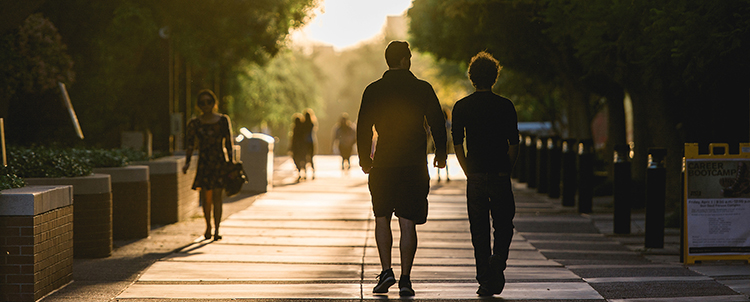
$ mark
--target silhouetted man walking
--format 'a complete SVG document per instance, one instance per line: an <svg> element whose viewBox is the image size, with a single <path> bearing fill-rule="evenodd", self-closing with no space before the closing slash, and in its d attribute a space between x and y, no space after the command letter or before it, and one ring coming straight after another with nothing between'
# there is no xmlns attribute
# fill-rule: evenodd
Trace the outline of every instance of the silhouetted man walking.
<svg viewBox="0 0 750 302"><path fill-rule="evenodd" d="M399 295L404 296L415 295L410 279L410 275L417 246L416 225L425 223L427 216L429 185L429 176L427 168L427 136L424 124L425 119L431 128L436 147L434 165L440 168L446 167L446 137L445 122L437 96L429 83L418 79L409 71L411 54L408 43L401 41L393 41L386 47L385 56L389 68L380 79L368 85L363 94L357 124L357 144L360 164L364 172L369 174L369 185L376 224L375 235L382 268L374 293L387 293L389 287L397 281L391 267L391 252L393 241L390 224L393 213L398 217L401 234L400 244L401 266L401 276L399 280ZM377 136L374 147L373 127Z"/></svg>
<svg viewBox="0 0 750 302"><path fill-rule="evenodd" d="M471 234L476 264L476 278L480 285L477 294L481 296L491 296L502 292L505 282L504 274L514 227L512 220L515 214L515 206L510 174L517 158L519 138L517 123L517 113L511 101L492 92L491 88L495 84L500 68L498 62L488 52L481 52L472 58L468 71L470 80L476 89L474 93L456 102L453 108L452 135L456 156L467 177L467 203ZM494 245L490 241L490 215L492 219ZM464 148L464 137L466 141L466 152Z"/></svg>

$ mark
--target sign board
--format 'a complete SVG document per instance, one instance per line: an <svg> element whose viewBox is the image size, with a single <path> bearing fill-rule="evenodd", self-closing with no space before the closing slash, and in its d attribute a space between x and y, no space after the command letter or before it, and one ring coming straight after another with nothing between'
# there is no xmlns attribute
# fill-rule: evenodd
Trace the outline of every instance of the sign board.
<svg viewBox="0 0 750 302"><path fill-rule="evenodd" d="M750 143L740 144L740 154L728 154L728 144L711 144L709 154L698 154L698 144L685 144L684 220L684 262L688 264L704 260L745 260L750 262L750 201ZM724 149L724 154L713 154L718 149Z"/></svg>

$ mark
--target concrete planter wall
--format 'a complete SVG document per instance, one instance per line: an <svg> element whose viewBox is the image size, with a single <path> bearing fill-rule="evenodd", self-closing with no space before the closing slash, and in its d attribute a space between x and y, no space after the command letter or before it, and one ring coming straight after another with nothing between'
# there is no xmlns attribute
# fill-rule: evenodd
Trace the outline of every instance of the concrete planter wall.
<svg viewBox="0 0 750 302"><path fill-rule="evenodd" d="M150 161L133 162L132 165L145 165L149 167L151 186L151 223L160 225L173 223L186 220L200 213L198 192L191 189L196 174L197 156L195 157L187 174L182 174L182 168L185 163L185 156L170 156Z"/></svg>
<svg viewBox="0 0 750 302"><path fill-rule="evenodd" d="M112 230L112 198L110 176L105 174L94 174L90 176L65 178L25 178L27 185L34 186L69 185L73 187L74 197L74 258L96 258L107 257L111 255L113 243Z"/></svg>
<svg viewBox="0 0 750 302"><path fill-rule="evenodd" d="M150 209L151 205L150 188L149 167L144 165L109 168L95 168L94 173L110 175L111 179L112 193L112 227L114 240L122 240L144 238L148 237L150 229Z"/></svg>
<svg viewBox="0 0 750 302"><path fill-rule="evenodd" d="M71 186L28 186L23 188L5 190L0 192L0 301L35 301L72 281L73 261L73 190Z"/></svg>

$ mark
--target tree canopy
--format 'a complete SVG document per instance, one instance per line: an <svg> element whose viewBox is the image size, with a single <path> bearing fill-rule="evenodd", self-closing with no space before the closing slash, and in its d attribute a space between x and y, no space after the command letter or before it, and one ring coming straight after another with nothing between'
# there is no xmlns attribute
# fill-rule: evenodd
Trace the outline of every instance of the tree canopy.
<svg viewBox="0 0 750 302"><path fill-rule="evenodd" d="M36 10L52 21L57 27L75 64L76 83L68 82L70 94L89 144L111 147L119 145L119 133L124 130L151 130L154 136L154 148L165 150L170 132L169 114L175 99L181 99L180 107L172 108L184 112L186 120L190 118L192 93L203 88L214 88L222 100L242 92L243 87L231 83L247 64L264 64L284 47L290 29L301 26L308 18L318 0L239 0L235 1L203 0L166 0L162 1L130 0L99 1L93 0L66 0L62 1L47 1ZM227 109L224 102L220 102L223 111ZM170 96L173 89L176 95Z"/></svg>
<svg viewBox="0 0 750 302"><path fill-rule="evenodd" d="M735 142L748 140L747 111L750 80L750 1L652 0L623 1L619 0L594 1L576 0L416 0L409 12L413 45L421 50L433 53L438 57L465 61L478 51L489 50L514 76L557 88L541 92L560 91L554 102L563 102L570 136L578 138L591 137L590 122L597 99L604 97L610 110L610 127L621 129L614 143L624 143L624 125L622 96L624 92L631 96L633 107L635 152L634 177L642 181L648 147L668 147L669 185L679 187L679 168L683 142ZM727 135L727 128L739 130Z"/></svg>

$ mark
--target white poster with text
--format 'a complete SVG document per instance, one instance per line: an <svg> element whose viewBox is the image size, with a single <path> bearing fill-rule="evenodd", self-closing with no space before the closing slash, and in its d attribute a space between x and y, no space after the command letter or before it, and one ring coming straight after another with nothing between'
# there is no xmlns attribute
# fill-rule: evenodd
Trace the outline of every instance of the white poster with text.
<svg viewBox="0 0 750 302"><path fill-rule="evenodd" d="M695 255L750 254L750 160L744 159L686 159L687 189L687 205L686 210L688 242L688 254Z"/></svg>

